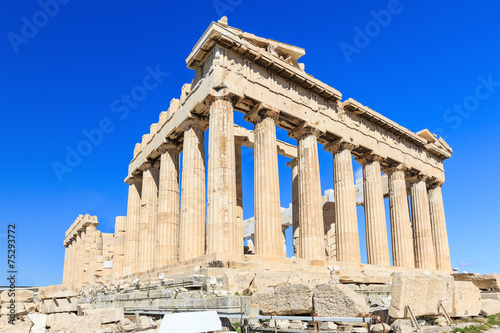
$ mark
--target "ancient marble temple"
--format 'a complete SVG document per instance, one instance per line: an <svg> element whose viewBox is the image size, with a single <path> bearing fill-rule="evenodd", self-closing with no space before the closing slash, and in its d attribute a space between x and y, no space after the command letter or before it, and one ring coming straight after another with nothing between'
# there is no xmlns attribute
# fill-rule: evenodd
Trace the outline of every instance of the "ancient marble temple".
<svg viewBox="0 0 500 333"><path fill-rule="evenodd" d="M369 265L390 266L400 267L440 271L451 271L447 232L441 187L445 179L443 161L451 156L452 151L445 141L426 130L414 133L351 98L343 100L340 92L306 73L304 64L297 62L305 53L304 49L244 32L227 24L227 18L209 26L186 60L187 67L195 71L193 82L183 85L179 99L172 99L168 111L161 112L158 120L135 146L125 182L129 185L126 217L117 217L114 235L97 232L97 216L80 215L67 232L64 242L66 248L63 283L82 285L94 283L98 279L109 280L218 253L234 257L252 256L256 260L301 260L305 263L361 264L360 241L358 229L353 159L363 166L363 200L366 228L367 261ZM244 241L241 158L241 146L254 149L254 229L251 239L252 251L245 251ZM294 259L287 258L283 246L282 212L280 197L278 154L291 158L287 165L292 168L292 218ZM333 160L333 200L322 200L318 148L330 152ZM245 113L245 121L254 124L254 132L234 125L234 111ZM286 130L297 142L296 146L276 140L276 127ZM210 132L207 155L205 151L205 131ZM386 225L386 214L390 216L391 240ZM388 197L390 210L386 213L383 200ZM182 176L179 166L182 157Z"/></svg>

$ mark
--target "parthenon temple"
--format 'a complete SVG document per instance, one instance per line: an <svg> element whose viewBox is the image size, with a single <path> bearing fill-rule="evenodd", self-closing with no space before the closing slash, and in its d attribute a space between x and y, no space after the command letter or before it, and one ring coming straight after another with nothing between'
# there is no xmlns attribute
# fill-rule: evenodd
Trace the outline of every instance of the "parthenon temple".
<svg viewBox="0 0 500 333"><path fill-rule="evenodd" d="M224 18L209 25L186 59L187 67L194 70L194 80L182 87L180 98L171 100L168 110L160 113L158 122L151 125L150 130L135 147L125 180L128 185L127 216L116 217L115 234L102 233L96 229L98 221L96 216L80 215L66 233L63 283L81 286L94 283L98 279L106 281L160 269L167 274L172 269L221 258L250 263L273 263L294 271L296 266L304 267L336 265L353 269L368 269L375 266L393 270L419 270L451 272L447 230L441 188L445 180L443 162L453 154L446 142L425 129L415 133L351 98L343 100L340 92L307 73L299 60L306 52L302 48L260 37L229 26ZM245 222L243 218L242 147L254 149L254 217ZM292 202L288 209L282 208L280 194L278 154L288 158L291 171ZM333 160L333 189L322 193L318 149L327 150ZM364 205L367 264L362 264L357 212L356 206ZM290 225L293 230L293 258L286 257L284 229ZM254 125L253 131L234 124L234 111L243 113L246 121ZM288 136L296 140L296 145L277 140L277 127L288 132ZM353 160L362 165L362 181L354 182ZM205 136L208 129L208 153L205 152ZM385 210L384 197L389 199L389 210ZM390 238L385 216L390 217Z"/></svg>

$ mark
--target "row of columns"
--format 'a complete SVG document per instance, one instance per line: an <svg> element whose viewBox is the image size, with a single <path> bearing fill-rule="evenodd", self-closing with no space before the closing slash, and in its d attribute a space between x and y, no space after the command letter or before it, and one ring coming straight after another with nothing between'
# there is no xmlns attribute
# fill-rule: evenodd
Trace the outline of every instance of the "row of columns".
<svg viewBox="0 0 500 333"><path fill-rule="evenodd" d="M183 124L183 159L182 184L179 183L179 163L180 143L167 141L160 147L160 161L149 161L144 164L142 175L129 179L129 196L123 272L127 274L190 259L209 253L243 254L243 227L241 173L241 148L234 139L233 105L228 97L213 97L210 103L210 116L208 120L194 115ZM305 124L289 132L297 141L297 159L287 164L292 167L293 181L294 246L300 259L319 259L332 258L334 252L336 261L361 263L352 160L353 143L340 141L326 145L325 149L333 154L335 209L335 241L325 248L325 237L317 141L319 130ZM393 265L429 269L450 270L449 254L441 192L439 184L429 187L424 176L407 179L404 166L400 164L383 170L389 175L389 195L393 256ZM260 104L244 117L255 125L255 178L255 254L262 256L284 256L279 187L279 175L276 145L276 121L280 112L264 105ZM389 266L390 261L381 173L382 156L367 154L356 159L363 165L366 238L369 264ZM204 133L208 125L210 129L208 163L205 163ZM411 182L411 220L407 190L407 182ZM205 183L205 164L208 172ZM330 248L335 244L335 252Z"/></svg>
<svg viewBox="0 0 500 333"><path fill-rule="evenodd" d="M79 228L70 239L65 240L65 253L63 277L63 283L67 284L71 284L79 286L90 283L93 283L97 266L96 259L100 237L100 232L95 228L98 224L97 220L89 220L96 217L80 216L75 223L81 219L85 219Z"/></svg>
<svg viewBox="0 0 500 333"><path fill-rule="evenodd" d="M451 266L440 182L429 183L429 178L422 175L409 178L404 174L407 170L403 164L397 164L387 168L381 168L382 157L372 154L366 154L355 159L363 165L364 205L367 255L369 264L389 266L390 262L381 171L387 172L389 183L389 199L393 256L393 266L451 271ZM340 262L361 263L352 160L352 150L356 147L352 143L341 141L326 144L325 149L333 154L334 192L334 211L336 253L331 248L331 228L325 221L323 234L320 230L318 201L321 205L321 193L319 187L319 170L316 166L317 160L317 147L315 138L317 131L306 127L297 129L290 134L298 140L298 163L292 161L286 164L292 168L293 213L293 240L295 256L308 259L323 259L326 251L326 257ZM411 216L408 196L408 185L410 186L411 206Z"/></svg>
<svg viewBox="0 0 500 333"><path fill-rule="evenodd" d="M117 279L123 275L125 252L126 216L117 216L115 224L115 233L102 233L96 229L98 223L96 217L85 216L82 223L78 223L79 230L72 231L73 235L69 238L65 240L65 253L63 277L63 284L68 284L76 286L81 286L95 283L97 280L106 281Z"/></svg>
<svg viewBox="0 0 500 333"><path fill-rule="evenodd" d="M149 161L143 165L142 177L128 178L129 192L123 273L126 275L179 261L183 261L209 253L220 253L243 254L243 216L241 178L241 146L234 141L233 105L227 97L213 98L210 104L210 116L209 121L194 115L183 124L183 159L182 184L179 184L179 162L180 144L168 141L160 147L160 163ZM264 256L284 256L279 191L275 122L279 112L263 107L258 107L246 118L255 124L255 182L256 254ZM208 176L205 183L204 131L210 126L209 149L209 159L207 165ZM205 184L207 184L208 201L205 209Z"/></svg>

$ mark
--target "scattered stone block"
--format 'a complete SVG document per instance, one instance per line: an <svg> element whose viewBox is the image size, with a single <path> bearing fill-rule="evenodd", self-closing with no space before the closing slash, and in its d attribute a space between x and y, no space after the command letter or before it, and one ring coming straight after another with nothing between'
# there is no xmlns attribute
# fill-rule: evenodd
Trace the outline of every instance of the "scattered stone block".
<svg viewBox="0 0 500 333"><path fill-rule="evenodd" d="M337 325L333 322L322 322L320 326L320 330L337 330Z"/></svg>
<svg viewBox="0 0 500 333"><path fill-rule="evenodd" d="M257 274L253 280L249 288L251 293L254 293L262 289L267 288L272 288L282 286L284 286L290 275L290 273L280 272L269 272L265 271L267 272Z"/></svg>
<svg viewBox="0 0 500 333"><path fill-rule="evenodd" d="M49 314L47 317L46 322L46 326L51 329L52 332L58 332L63 331L72 327L73 327L73 324L77 317L76 314L72 313L57 313L55 314Z"/></svg>
<svg viewBox="0 0 500 333"><path fill-rule="evenodd" d="M500 300L490 299L482 299L481 302L481 312L480 310L481 315L485 316L489 316L495 314L500 313Z"/></svg>
<svg viewBox="0 0 500 333"><path fill-rule="evenodd" d="M481 292L481 298L484 299L492 299L499 300L500 302L500 291L491 291L487 292Z"/></svg>
<svg viewBox="0 0 500 333"><path fill-rule="evenodd" d="M25 303L4 303L1 308L0 310L0 314L3 316L7 316L11 314L13 314L17 317L26 314Z"/></svg>
<svg viewBox="0 0 500 333"><path fill-rule="evenodd" d="M62 298L67 298L74 297L78 296L78 291L75 287L68 285L60 284L62 285L53 285L39 288L38 295L38 299L43 300L47 299Z"/></svg>
<svg viewBox="0 0 500 333"><path fill-rule="evenodd" d="M100 318L101 322L101 324L104 324L120 322L124 319L124 309L122 308L102 308L100 309L84 309L83 311L85 316L95 316Z"/></svg>
<svg viewBox="0 0 500 333"><path fill-rule="evenodd" d="M48 315L46 324L51 330L51 332L64 332L81 333L98 332L101 328L101 322L99 317L93 316L76 316L76 314L62 313L57 313Z"/></svg>
<svg viewBox="0 0 500 333"><path fill-rule="evenodd" d="M152 320L148 317L144 316L140 316L138 322L138 327L144 330L147 329L152 328L153 326Z"/></svg>
<svg viewBox="0 0 500 333"><path fill-rule="evenodd" d="M30 333L31 328L33 323L29 320L15 320L14 325L10 324L7 320L2 320L0 323L0 333Z"/></svg>
<svg viewBox="0 0 500 333"><path fill-rule="evenodd" d="M38 304L36 303L24 303L26 313L31 314L29 313L34 313L38 311Z"/></svg>
<svg viewBox="0 0 500 333"><path fill-rule="evenodd" d="M299 320L292 320L289 324L289 329L305 329L307 328L307 324Z"/></svg>
<svg viewBox="0 0 500 333"><path fill-rule="evenodd" d="M477 273L471 273L467 274L461 273L457 273L452 275L456 281L469 281L473 283L477 287L482 290L500 290L500 274L496 273L492 274L486 274L482 275Z"/></svg>
<svg viewBox="0 0 500 333"><path fill-rule="evenodd" d="M12 294L13 293L8 290L6 290L0 294L1 303L10 303L11 299L15 299L15 302L21 303L25 303L32 302L34 298L33 293L32 291L24 289L20 289L15 291L15 296L14 298Z"/></svg>
<svg viewBox="0 0 500 333"><path fill-rule="evenodd" d="M373 325L370 329L370 333L386 333L390 331L391 329L392 328L388 325L384 323L380 323Z"/></svg>
<svg viewBox="0 0 500 333"><path fill-rule="evenodd" d="M262 314L267 315L274 313L278 315L310 314L313 309L312 297L313 293L313 285L297 284L272 288L265 288L256 292L252 296L252 304L258 304Z"/></svg>
<svg viewBox="0 0 500 333"><path fill-rule="evenodd" d="M249 290L251 283L255 277L255 273L249 272L226 271L223 276L223 288L231 292L237 292L242 293Z"/></svg>
<svg viewBox="0 0 500 333"><path fill-rule="evenodd" d="M403 319L405 315L405 307L409 305L416 316L430 316L439 314L439 303L440 301L449 312L452 308L454 284L454 280L452 276L448 274L435 275L427 273L408 273L396 272L393 277L393 282L391 290L391 305L389 309L389 315L393 318Z"/></svg>
<svg viewBox="0 0 500 333"><path fill-rule="evenodd" d="M32 325L30 333L45 333L46 324L47 320L47 315L45 314L31 313L33 314L28 314L28 318L34 324Z"/></svg>
<svg viewBox="0 0 500 333"><path fill-rule="evenodd" d="M272 328L285 329L285 330L289 328L290 326L290 322L287 320L271 320L269 323L269 327Z"/></svg>
<svg viewBox="0 0 500 333"><path fill-rule="evenodd" d="M125 331L123 332L128 332L132 331L136 328L136 324L129 319L128 318L124 318L120 323L121 330Z"/></svg>
<svg viewBox="0 0 500 333"><path fill-rule="evenodd" d="M96 317L88 316L81 316L79 317L75 317L78 319L75 321L74 332L77 333L86 333L93 332L101 328L101 325L100 318Z"/></svg>
<svg viewBox="0 0 500 333"><path fill-rule="evenodd" d="M394 333L411 333L413 332L413 328L410 320L401 319L397 319L390 326L393 332Z"/></svg>
<svg viewBox="0 0 500 333"><path fill-rule="evenodd" d="M369 313L369 308L366 303L365 298L359 295L348 286L340 284L323 284L315 287L313 294L314 309L319 317L363 317Z"/></svg>
<svg viewBox="0 0 500 333"><path fill-rule="evenodd" d="M47 314L51 313L72 312L76 312L78 304L76 298L72 299L47 299L43 300L40 308L40 312Z"/></svg>
<svg viewBox="0 0 500 333"><path fill-rule="evenodd" d="M451 317L476 316L480 313L481 309L481 293L479 289L471 282L455 281L453 297L453 305L450 314Z"/></svg>

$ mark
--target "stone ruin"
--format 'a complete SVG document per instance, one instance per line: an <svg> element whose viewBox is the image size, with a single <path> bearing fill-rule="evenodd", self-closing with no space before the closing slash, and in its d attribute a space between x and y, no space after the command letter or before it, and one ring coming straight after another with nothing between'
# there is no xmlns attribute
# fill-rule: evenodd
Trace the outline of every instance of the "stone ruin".
<svg viewBox="0 0 500 333"><path fill-rule="evenodd" d="M452 156L452 150L444 140L425 130L415 133L350 98L343 101L340 92L306 73L304 64L297 62L306 52L302 48L253 35L227 25L227 18L209 26L186 60L187 66L195 71L193 82L182 86L180 99L173 99L135 148L125 181L129 185L127 215L116 217L115 234L100 233L96 216L80 215L66 232L63 286L50 286L53 296L41 287L36 300L31 296L19 301L18 319L45 320L45 327L38 332L58 332L59 322L66 323L68 332L89 332L89 325L98 332L154 330L159 326L152 319L162 312L213 309L228 313L296 315L327 317L361 317L380 315L384 322L407 318L406 307L410 306L415 316L439 316L446 312L455 317L486 315L500 312L500 275L459 274L452 271L441 187L445 181L443 161ZM255 217L244 222L241 159L241 146L254 149ZM288 210L280 206L278 154L290 158L287 164L292 170L292 202ZM322 199L318 153L318 142L333 156L334 187ZM360 243L356 210L357 203L364 205L368 264L361 264ZM279 325L281 329L308 329L308 321L271 321L268 325ZM233 111L242 112L255 127L253 131L234 125ZM294 257L286 258L284 229L292 225ZM298 141L296 146L276 140L276 125ZM363 166L363 182L354 183L352 157ZM389 198L392 252L392 267L384 203ZM208 162L205 158L204 141L209 129ZM334 330L337 324L329 322L320 327L326 330ZM181 184L179 160L182 151L183 164ZM337 322L346 332L351 324ZM254 326L267 325L253 321Z"/></svg>

